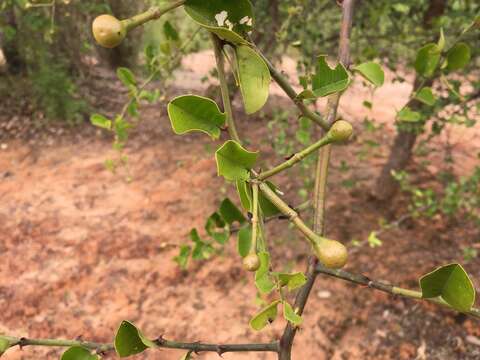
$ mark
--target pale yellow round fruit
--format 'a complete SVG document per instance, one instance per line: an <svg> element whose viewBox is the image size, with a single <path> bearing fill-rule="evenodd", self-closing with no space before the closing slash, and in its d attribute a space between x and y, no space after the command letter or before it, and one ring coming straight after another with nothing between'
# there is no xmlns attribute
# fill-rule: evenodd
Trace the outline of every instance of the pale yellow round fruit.
<svg viewBox="0 0 480 360"><path fill-rule="evenodd" d="M94 37L98 44L104 47L109 48L113 48L117 46L125 39L127 32L125 27L123 23L118 19L111 15L104 14L106 15L101 15L96 18L95 19L92 24L92 30Z"/></svg>

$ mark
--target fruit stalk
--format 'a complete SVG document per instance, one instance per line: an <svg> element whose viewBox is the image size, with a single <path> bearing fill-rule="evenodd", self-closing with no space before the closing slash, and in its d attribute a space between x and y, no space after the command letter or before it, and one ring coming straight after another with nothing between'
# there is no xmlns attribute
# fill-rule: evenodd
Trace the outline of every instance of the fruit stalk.
<svg viewBox="0 0 480 360"><path fill-rule="evenodd" d="M258 180L262 181L283 171L293 166L317 150L325 146L335 142L339 142L347 140L351 135L353 131L351 124L343 120L339 120L333 124L327 134L318 141L299 152L295 153L291 158L277 166L267 171L261 173L257 178Z"/></svg>

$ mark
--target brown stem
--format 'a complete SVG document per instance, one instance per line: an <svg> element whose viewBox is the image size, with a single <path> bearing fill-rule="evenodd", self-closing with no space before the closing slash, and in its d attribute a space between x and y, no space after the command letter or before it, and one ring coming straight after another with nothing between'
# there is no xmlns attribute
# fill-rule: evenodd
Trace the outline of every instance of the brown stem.
<svg viewBox="0 0 480 360"><path fill-rule="evenodd" d="M316 171L314 202L315 211L314 218L314 231L318 234L324 235L324 222L327 178L331 144L320 149L319 159ZM350 62L350 53L349 49L351 28L352 28L355 0L345 0L342 4L342 20L340 36L338 60L347 68ZM306 305L317 275L316 267L318 264L318 260L312 256L309 261L307 273L307 283L298 291L295 301L294 308L298 310L298 315L302 314ZM294 338L296 334L297 328L288 323L280 341L280 345L279 360L291 360L291 354ZM341 94L338 93L331 96L328 101L327 110L327 117L326 121L329 127L334 123L336 119L339 101Z"/></svg>
<svg viewBox="0 0 480 360"><path fill-rule="evenodd" d="M223 354L229 352L278 352L279 347L278 342L264 343L236 344L213 344L197 342L192 343L171 341L161 337L153 342L160 348L187 350L197 353L200 352L214 352L221 356ZM101 343L73 340L51 339L38 339L18 338L6 336L0 336L0 338L9 341L10 347L17 346L23 347L28 346L63 347L79 346L102 353L112 351L115 349L113 344L109 343Z"/></svg>
<svg viewBox="0 0 480 360"><path fill-rule="evenodd" d="M340 279L359 285L361 285L387 293L417 300L423 300L437 304L448 308L454 310L450 305L440 298L422 298L422 292L402 288L368 278L368 277L361 274L354 274L346 271L326 268L320 265L317 265L316 272L328 275ZM466 314L480 319L480 309L472 308L464 314Z"/></svg>

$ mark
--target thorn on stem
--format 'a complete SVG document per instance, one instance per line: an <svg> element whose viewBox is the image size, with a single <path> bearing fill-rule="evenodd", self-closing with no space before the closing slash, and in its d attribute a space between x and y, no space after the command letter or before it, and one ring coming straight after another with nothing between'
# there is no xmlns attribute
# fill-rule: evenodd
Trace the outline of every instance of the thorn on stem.
<svg viewBox="0 0 480 360"><path fill-rule="evenodd" d="M154 341L157 345L161 346L165 344L165 339L163 338L163 334L161 335Z"/></svg>
<svg viewBox="0 0 480 360"><path fill-rule="evenodd" d="M295 156L295 154L292 154L283 158L286 160L289 160Z"/></svg>

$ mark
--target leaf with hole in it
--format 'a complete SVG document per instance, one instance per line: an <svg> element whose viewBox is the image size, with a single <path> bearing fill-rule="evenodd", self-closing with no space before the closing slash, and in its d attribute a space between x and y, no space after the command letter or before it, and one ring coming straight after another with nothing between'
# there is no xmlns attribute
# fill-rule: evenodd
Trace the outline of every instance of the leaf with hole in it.
<svg viewBox="0 0 480 360"><path fill-rule="evenodd" d="M225 198L222 202L220 206L219 211L220 214L228 225L232 225L236 220L240 225L246 222L246 219L242 213L238 208L229 198Z"/></svg>
<svg viewBox="0 0 480 360"><path fill-rule="evenodd" d="M217 164L218 175L222 176L227 180L233 181L240 180L247 180L249 177L249 170L253 167L257 160L258 156L258 152L252 152L248 151L235 141L233 139L226 142L216 151L215 156Z"/></svg>
<svg viewBox="0 0 480 360"><path fill-rule="evenodd" d="M92 114L90 118L92 125L105 129L110 130L112 129L112 121L108 119L104 116L100 114Z"/></svg>
<svg viewBox="0 0 480 360"><path fill-rule="evenodd" d="M255 273L255 284L260 293L264 294L268 294L275 288L275 284L272 280L270 274L270 254L267 252L259 252L258 256L260 260L260 265L259 269Z"/></svg>
<svg viewBox="0 0 480 360"><path fill-rule="evenodd" d="M290 304L286 301L284 301L283 304L283 312L284 318L292 324L292 325L297 327L301 325L303 321L303 318L295 312Z"/></svg>
<svg viewBox="0 0 480 360"><path fill-rule="evenodd" d="M135 87L136 85L136 80L134 75L131 71L130 69L123 67L119 67L117 70L117 76L124 85L128 87Z"/></svg>
<svg viewBox="0 0 480 360"><path fill-rule="evenodd" d="M251 114L260 110L265 104L268 98L271 79L269 70L264 60L251 47L244 45L236 46L236 55L239 84L243 100L246 113Z"/></svg>
<svg viewBox="0 0 480 360"><path fill-rule="evenodd" d="M114 344L116 352L121 358L126 357L140 353L144 351L149 348L156 348L157 346L154 342L148 339L131 323L123 320L116 334Z"/></svg>
<svg viewBox="0 0 480 360"><path fill-rule="evenodd" d="M280 286L287 286L288 290L291 291L303 286L306 282L307 278L304 273L300 272L296 272L298 273L279 273L277 274L280 284Z"/></svg>
<svg viewBox="0 0 480 360"><path fill-rule="evenodd" d="M354 70L361 74L363 77L377 87L382 86L384 83L385 77L384 72L381 66L374 62L367 62L359 65L354 68Z"/></svg>
<svg viewBox="0 0 480 360"><path fill-rule="evenodd" d="M316 68L316 74L312 78L312 89L315 96L322 97L345 90L348 86L350 81L349 75L343 64L339 63L332 70L326 60L326 56L320 56Z"/></svg>
<svg viewBox="0 0 480 360"><path fill-rule="evenodd" d="M456 44L448 51L447 56L447 71L454 71L459 70L465 67L469 62L471 58L471 52L470 47L465 43L461 42Z"/></svg>
<svg viewBox="0 0 480 360"><path fill-rule="evenodd" d="M100 359L97 355L93 354L87 349L83 347L79 346L72 346L62 354L61 360L98 360Z"/></svg>
<svg viewBox="0 0 480 360"><path fill-rule="evenodd" d="M416 59L414 65L415 69L417 73L426 77L431 77L437 68L440 60L441 52L437 44L431 43L422 47L417 53Z"/></svg>
<svg viewBox="0 0 480 360"><path fill-rule="evenodd" d="M225 125L226 115L221 112L217 104L211 99L199 96L191 95L184 95L173 99L168 105L168 113L174 132L181 135L193 131L200 131L206 133L215 139L219 138L222 126Z"/></svg>
<svg viewBox="0 0 480 360"><path fill-rule="evenodd" d="M432 106L436 103L436 98L432 91L433 90L429 87L424 87L416 93L415 98L423 103L427 105Z"/></svg>
<svg viewBox="0 0 480 360"><path fill-rule="evenodd" d="M226 40L234 44L243 44L247 43L244 36L252 30L253 22L253 7L249 0L237 0L233 1L229 0L186 0L184 7L187 14L196 22L201 26L214 33L221 38Z"/></svg>
<svg viewBox="0 0 480 360"><path fill-rule="evenodd" d="M278 305L280 302L280 300L276 300L263 309L259 312L250 320L250 324L251 328L257 331L262 330L266 326L271 323L276 319L278 312Z"/></svg>
<svg viewBox="0 0 480 360"><path fill-rule="evenodd" d="M249 254L251 246L251 226L247 226L249 227L242 228L238 233L238 241L237 246L238 252L241 257L245 257Z"/></svg>
<svg viewBox="0 0 480 360"><path fill-rule="evenodd" d="M441 267L428 274L424 275L420 280L420 286L422 290L422 298L434 298L439 296L455 309L461 312L466 312L470 310L474 304L475 300L475 289L468 275L460 264L450 264Z"/></svg>
<svg viewBox="0 0 480 360"><path fill-rule="evenodd" d="M418 122L422 120L422 117L420 113L412 110L407 106L408 107L405 107L397 113L397 119L400 121L413 123Z"/></svg>

